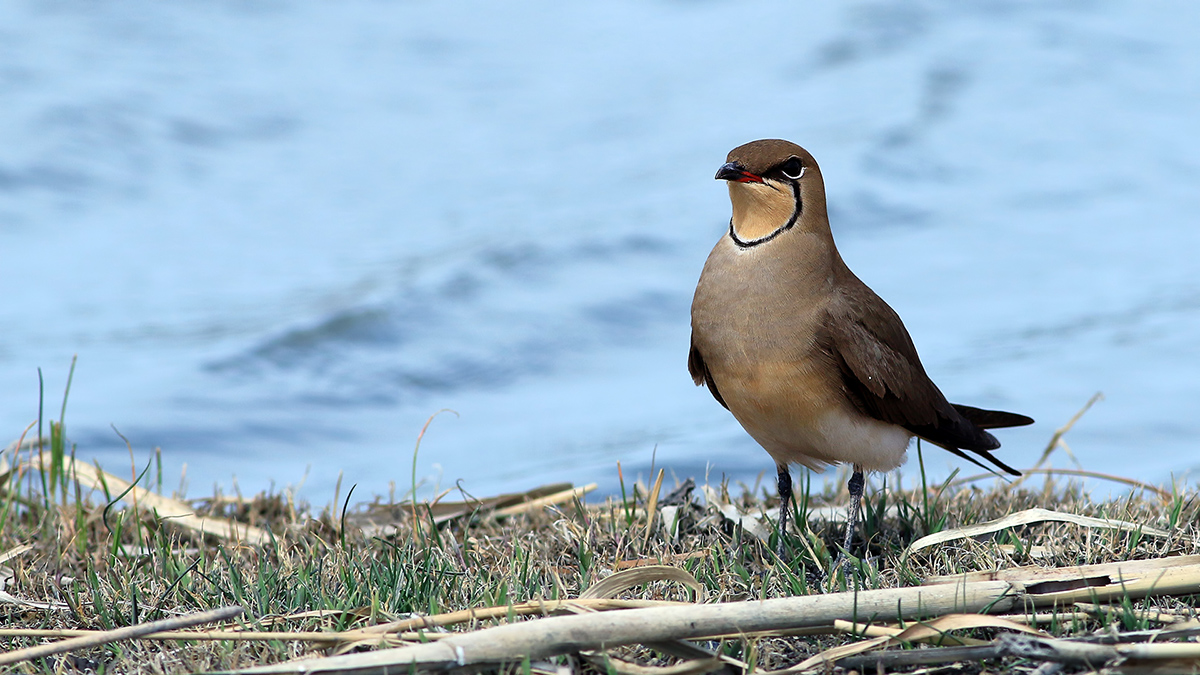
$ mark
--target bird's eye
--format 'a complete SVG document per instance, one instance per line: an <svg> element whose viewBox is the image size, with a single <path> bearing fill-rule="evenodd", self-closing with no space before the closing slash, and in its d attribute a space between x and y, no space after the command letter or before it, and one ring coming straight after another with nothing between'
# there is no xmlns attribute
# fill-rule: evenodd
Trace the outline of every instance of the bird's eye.
<svg viewBox="0 0 1200 675"><path fill-rule="evenodd" d="M792 180L798 180L804 172L804 168L800 160L796 157L792 157L781 165L780 169L784 176Z"/></svg>

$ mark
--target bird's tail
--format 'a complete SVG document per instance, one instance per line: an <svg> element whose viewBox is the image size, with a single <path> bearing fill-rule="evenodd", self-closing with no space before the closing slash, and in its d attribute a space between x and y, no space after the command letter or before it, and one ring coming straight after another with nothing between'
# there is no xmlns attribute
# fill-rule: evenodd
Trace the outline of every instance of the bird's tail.
<svg viewBox="0 0 1200 675"><path fill-rule="evenodd" d="M964 417L978 427L984 429L1005 428L1029 425L1035 421L1031 418L1020 414L1001 411L986 410L959 404L952 404L955 409Z"/></svg>

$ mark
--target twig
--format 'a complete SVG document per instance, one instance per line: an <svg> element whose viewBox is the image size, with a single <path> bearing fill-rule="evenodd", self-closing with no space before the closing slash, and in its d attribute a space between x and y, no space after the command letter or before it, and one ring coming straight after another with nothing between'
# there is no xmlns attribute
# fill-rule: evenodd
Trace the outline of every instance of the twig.
<svg viewBox="0 0 1200 675"><path fill-rule="evenodd" d="M880 668L887 669L898 666L934 664L964 661L976 662L1000 657L1003 653L997 644L988 645L888 651L863 654L845 658L837 661L838 666L847 670L872 671Z"/></svg>
<svg viewBox="0 0 1200 675"><path fill-rule="evenodd" d="M1003 634L990 644L980 646L954 647L877 652L858 655L837 660L837 665L843 668L868 670L913 665L921 665L968 661L979 661L1014 656L1040 662L1048 661L1083 665L1096 669L1121 656L1114 647L1049 639L1017 634Z"/></svg>
<svg viewBox="0 0 1200 675"><path fill-rule="evenodd" d="M863 637L893 637L903 633L904 629L898 626L855 623L850 621L840 619L834 621L834 628L840 633L846 633ZM957 645L980 645L989 644L989 641L954 636L943 633L939 633L919 641L925 642L938 641L942 644Z"/></svg>
<svg viewBox="0 0 1200 675"><path fill-rule="evenodd" d="M201 624L229 620L243 614L243 608L239 606L230 606L221 608L97 633L93 635L73 638L49 644L12 651L0 654L0 665L10 665L33 659L76 650L94 647L114 642L135 639L154 633L185 628Z"/></svg>
<svg viewBox="0 0 1200 675"><path fill-rule="evenodd" d="M1185 617L1179 615L1160 612L1156 611L1147 610L1138 613L1139 618L1145 620L1165 624L1170 624L1184 621ZM1087 614L1097 616L1112 614L1122 610L1118 607L1114 607L1107 605L1100 605L1083 602L1075 602L1075 607Z"/></svg>
<svg viewBox="0 0 1200 675"><path fill-rule="evenodd" d="M549 505L566 502L581 498L598 487L595 482L578 488L573 488L515 505L495 510L491 515L494 517L499 518L526 513L531 513Z"/></svg>
<svg viewBox="0 0 1200 675"><path fill-rule="evenodd" d="M1026 626L983 614L948 614L929 621L914 622L903 628L888 628L881 626L868 626L866 631L878 633L871 639L856 643L844 644L821 652L792 667L764 675L786 675L809 671L815 668L826 668L844 659L862 653L904 644L925 641L936 641L940 644L969 645L985 645L989 643L948 635L950 631L984 628L996 628L1040 635L1046 634ZM861 634L861 626L839 619L834 625L845 630Z"/></svg>
<svg viewBox="0 0 1200 675"><path fill-rule="evenodd" d="M33 546L26 544L21 544L0 555L0 566L12 559L30 551L33 550Z"/></svg>
<svg viewBox="0 0 1200 675"><path fill-rule="evenodd" d="M717 657L685 660L671 666L646 666L617 658L605 653L586 652L582 656L599 670L617 673L619 675L703 675L720 671L731 673L739 672Z"/></svg>
<svg viewBox="0 0 1200 675"><path fill-rule="evenodd" d="M1042 638L1035 638L1023 635L1006 634L998 637L995 643L1002 655L1014 656L1037 661L1049 661L1083 665L1092 669L1098 669L1119 657L1120 653L1113 647L1109 646Z"/></svg>
<svg viewBox="0 0 1200 675"><path fill-rule="evenodd" d="M846 669L888 668L898 666L945 663L961 661L979 661L1010 656L1036 661L1081 665L1096 670L1118 659L1149 661L1200 660L1200 643L1145 643L1106 645L1073 640L1043 638L1020 634L1002 634L991 645L892 651L858 655L837 660L837 665Z"/></svg>
<svg viewBox="0 0 1200 675"><path fill-rule="evenodd" d="M1167 500L1173 496L1170 492L1154 485L1133 479L1116 475L1078 469L1033 468L1023 470L1024 477L1035 474L1050 475L1064 475L1099 479L1123 484L1151 492ZM978 474L958 479L950 483L949 487L956 487L983 479L996 478L996 474L990 473ZM1010 490L1021 482L1018 480L1006 485Z"/></svg>
<svg viewBox="0 0 1200 675"><path fill-rule="evenodd" d="M1104 398L1102 392L1098 392L1089 399L1087 403L1069 419L1067 423L1055 431L1038 461L1034 465L1034 469L1040 468L1049 458L1055 448L1060 445L1061 440L1091 407L1097 402ZM1068 453L1073 461L1079 466L1078 462L1068 449ZM1018 479L1015 483L1020 483L1023 479Z"/></svg>
<svg viewBox="0 0 1200 675"><path fill-rule="evenodd" d="M1024 599L1031 607L1063 607L1078 602L1097 602L1125 598L1134 599L1155 595L1192 595L1200 593L1200 555L1189 555L1058 568L1032 566L931 577L924 580L924 584L969 584L973 582L1002 580L1012 584L1014 591L1024 593Z"/></svg>
<svg viewBox="0 0 1200 675"><path fill-rule="evenodd" d="M302 631L296 632L246 631L161 631L139 636L132 639L163 641L286 641L328 643L344 642L363 639L361 631L356 629L351 631L333 632ZM0 637L53 638L69 638L99 635L108 631L76 629L38 629L0 628ZM395 637L407 641L429 641L449 637L453 633L411 632L386 634L387 637ZM383 633L375 637L384 637Z"/></svg>
<svg viewBox="0 0 1200 675"><path fill-rule="evenodd" d="M709 557L713 552L708 549L703 549L686 553L661 556L661 560L658 558L647 558L624 560L616 561L614 568L617 570L622 570L630 568L653 565L667 564L685 562L693 559Z"/></svg>
<svg viewBox="0 0 1200 675"><path fill-rule="evenodd" d="M476 608L423 617L417 617L371 626L354 631L347 631L348 634L356 632L364 636L445 626L468 622L538 614L549 614L569 606L577 606L600 610L624 609L691 604L672 601L646 600L624 600L604 598L580 598L568 600L556 600L534 601L511 605Z"/></svg>
<svg viewBox="0 0 1200 675"><path fill-rule="evenodd" d="M1187 622L1182 627L1174 628L1170 626L1158 629L1113 633L1105 632L1071 639L1081 641L1102 644L1116 644L1121 643L1128 644L1140 642L1159 642L1178 639L1189 639L1200 635L1200 623L1194 622Z"/></svg>
<svg viewBox="0 0 1200 675"><path fill-rule="evenodd" d="M1085 612L1065 611L1051 611L1028 614L1021 614L1001 615L1001 617L1017 623L1021 623L1033 625L1042 624L1048 624L1057 621L1061 625L1076 621L1082 621L1090 619L1091 615Z"/></svg>

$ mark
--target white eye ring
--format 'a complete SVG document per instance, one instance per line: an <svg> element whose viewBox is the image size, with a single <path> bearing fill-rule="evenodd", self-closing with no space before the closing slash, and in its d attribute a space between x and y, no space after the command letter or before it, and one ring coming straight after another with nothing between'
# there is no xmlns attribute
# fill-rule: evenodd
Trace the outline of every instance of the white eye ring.
<svg viewBox="0 0 1200 675"><path fill-rule="evenodd" d="M802 166L799 173L794 176L789 174L785 171L782 171L783 175L788 178L792 180L799 180L804 174L806 167Z"/></svg>

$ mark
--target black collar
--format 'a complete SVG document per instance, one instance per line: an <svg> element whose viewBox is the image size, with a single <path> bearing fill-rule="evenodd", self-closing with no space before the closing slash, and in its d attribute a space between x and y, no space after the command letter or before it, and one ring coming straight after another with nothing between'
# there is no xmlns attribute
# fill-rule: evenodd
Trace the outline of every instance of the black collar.
<svg viewBox="0 0 1200 675"><path fill-rule="evenodd" d="M732 217L730 218L729 236L738 247L744 249L766 243L770 241L782 233L792 228L798 220L802 211L802 203L799 182L791 182L794 196L794 209L787 223L765 236L747 241L738 237L735 230Z"/></svg>

